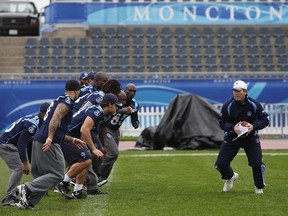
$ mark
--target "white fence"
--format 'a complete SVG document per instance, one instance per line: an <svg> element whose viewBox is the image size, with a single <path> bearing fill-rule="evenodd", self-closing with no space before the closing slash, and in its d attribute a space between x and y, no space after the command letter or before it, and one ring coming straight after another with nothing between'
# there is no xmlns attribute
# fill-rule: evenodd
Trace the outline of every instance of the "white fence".
<svg viewBox="0 0 288 216"><path fill-rule="evenodd" d="M157 126L160 122L165 113L167 107L141 107L139 113L138 112L140 122L140 126L137 130L132 127L130 118L126 119L121 127L121 136L127 136L138 137L145 128L151 126ZM288 134L288 103L280 103L276 104L263 104L265 111L269 114L270 120L270 125L264 129L259 131L260 134L267 135L279 135L283 136ZM222 105L218 104L214 106L220 111Z"/></svg>

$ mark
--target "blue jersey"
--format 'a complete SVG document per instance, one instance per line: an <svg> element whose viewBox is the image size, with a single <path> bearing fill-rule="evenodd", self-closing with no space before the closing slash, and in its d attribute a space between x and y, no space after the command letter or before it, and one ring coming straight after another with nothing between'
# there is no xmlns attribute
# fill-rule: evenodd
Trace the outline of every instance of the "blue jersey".
<svg viewBox="0 0 288 216"><path fill-rule="evenodd" d="M260 130L268 126L270 121L268 114L264 110L261 104L254 99L250 98L247 95L244 103L237 101L233 98L226 101L223 105L221 110L221 114L219 118L219 124L221 129L225 131L225 136L226 136L232 139L236 138L238 136L234 130L235 125L240 121L246 121L253 125L253 131L248 134L248 136L242 138L249 138L258 134L258 130Z"/></svg>
<svg viewBox="0 0 288 216"><path fill-rule="evenodd" d="M81 97L86 94L88 94L92 92L93 92L93 86L91 85L85 84L81 86L79 97Z"/></svg>
<svg viewBox="0 0 288 216"><path fill-rule="evenodd" d="M63 103L69 108L70 112L62 118L58 127L54 134L53 141L55 143L62 144L67 133L68 129L68 125L70 124L72 117L72 110L74 106L75 102L67 95L63 96L60 96L50 104L50 106L47 110L42 126L41 126L36 134L35 133L34 140L35 140L44 144L48 136L48 132L49 124L54 114L55 110L58 105L58 104Z"/></svg>
<svg viewBox="0 0 288 216"><path fill-rule="evenodd" d="M80 110L83 105L86 109L88 107L85 107L85 103L89 101L92 105L99 105L103 98L105 94L101 91L96 91L83 95L83 96L78 98L75 102L75 106L73 110L73 113L75 113Z"/></svg>
<svg viewBox="0 0 288 216"><path fill-rule="evenodd" d="M131 123L135 129L136 128L139 126L139 122L138 117L139 106L138 102L134 99L133 99L124 105L126 106L124 107L128 107L129 106L135 111L129 114L127 114L120 111L122 110L118 110L116 115L112 117L108 124L107 125L108 128L112 130L116 130L119 129L122 124L127 117L131 116Z"/></svg>
<svg viewBox="0 0 288 216"><path fill-rule="evenodd" d="M90 94L89 95L87 98L88 101L92 103L91 104L95 105L99 105L101 101L102 101L105 94L103 91L97 91L93 92Z"/></svg>
<svg viewBox="0 0 288 216"><path fill-rule="evenodd" d="M28 115L19 119L13 123L8 127L4 133L0 138L0 143L3 144L3 143L8 144L13 144L17 146L18 148L20 158L22 162L26 162L27 161L26 152L26 148L28 144L32 139L32 138L39 128L42 123L42 120L41 120L39 115Z"/></svg>
<svg viewBox="0 0 288 216"><path fill-rule="evenodd" d="M75 101L75 105L73 109L73 113L75 113L80 110L80 109L83 105L84 104L87 102L87 97L88 97L90 93L88 93L80 97Z"/></svg>
<svg viewBox="0 0 288 216"><path fill-rule="evenodd" d="M91 117L93 119L94 123L94 128L96 127L104 121L109 116L105 116L102 107L99 105L93 105L85 109L80 110L73 115L73 118L70 125L69 126L69 133L72 137L73 136L80 138L81 137L81 133L80 130L87 116Z"/></svg>

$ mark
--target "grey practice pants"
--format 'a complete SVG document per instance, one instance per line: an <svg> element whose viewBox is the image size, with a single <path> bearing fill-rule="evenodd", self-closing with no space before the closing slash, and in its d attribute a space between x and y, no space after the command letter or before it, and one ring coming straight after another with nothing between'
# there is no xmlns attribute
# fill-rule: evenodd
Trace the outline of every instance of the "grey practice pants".
<svg viewBox="0 0 288 216"><path fill-rule="evenodd" d="M105 139L105 146L104 146L106 154L104 160L103 160L99 170L99 178L106 179L108 178L110 174L114 164L116 161L119 155L118 144L119 146L119 130L112 130L108 128L107 129L107 133Z"/></svg>
<svg viewBox="0 0 288 216"><path fill-rule="evenodd" d="M8 185L7 194L6 196L12 196L16 197L16 188L20 183L23 174L22 169L22 163L20 159L17 146L13 144L0 144L0 155L7 165L9 169L10 173L9 181Z"/></svg>
<svg viewBox="0 0 288 216"><path fill-rule="evenodd" d="M42 143L35 141L33 143L32 154L31 171L33 178L32 182L25 183L26 187L30 190L31 194L27 197L28 203L34 206L39 202L49 189L56 185L56 184L61 182L64 178L65 172L65 164L64 157L60 145L56 143L52 143L52 144L49 150L45 152L42 151Z"/></svg>

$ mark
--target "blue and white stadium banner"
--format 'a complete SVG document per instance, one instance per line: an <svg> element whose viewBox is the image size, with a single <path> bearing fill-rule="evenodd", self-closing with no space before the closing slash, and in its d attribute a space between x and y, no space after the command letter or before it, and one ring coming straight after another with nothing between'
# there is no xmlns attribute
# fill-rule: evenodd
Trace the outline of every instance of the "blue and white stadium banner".
<svg viewBox="0 0 288 216"><path fill-rule="evenodd" d="M211 104L223 104L227 99L232 97L232 88L234 79L143 79L126 79L124 80L119 80L123 88L129 83L134 83L137 87L137 93L135 98L142 107L149 106L165 106L169 105L170 101L179 94L194 94L202 97ZM51 102L60 95L64 93L65 81L61 80L13 80L2 80L0 83L0 100L3 102L0 110L0 131L2 131L17 119L25 115L29 114L38 113L40 104L44 102ZM254 98L263 103L288 103L288 79L247 79L248 89L248 93L250 97Z"/></svg>
<svg viewBox="0 0 288 216"><path fill-rule="evenodd" d="M47 24L66 23L78 23L92 25L152 25L150 24L161 25L169 24L180 25L227 25L276 24L288 24L288 3L282 3L230 2L225 3L221 2L209 3L178 2L172 3L165 2L149 3L58 3L51 4L45 8L45 21Z"/></svg>

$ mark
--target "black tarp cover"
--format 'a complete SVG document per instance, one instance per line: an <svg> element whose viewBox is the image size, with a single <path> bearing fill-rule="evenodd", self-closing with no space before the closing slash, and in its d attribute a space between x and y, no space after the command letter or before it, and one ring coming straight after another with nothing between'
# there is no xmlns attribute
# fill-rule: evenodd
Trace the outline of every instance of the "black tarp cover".
<svg viewBox="0 0 288 216"><path fill-rule="evenodd" d="M219 148L223 138L223 133L218 124L219 113L216 108L199 96L191 94L179 94L171 101L160 123L157 127L150 127L143 130L136 143L135 147L139 148L144 147L148 149L162 149L165 147L172 147L179 150L190 149L204 149Z"/></svg>

